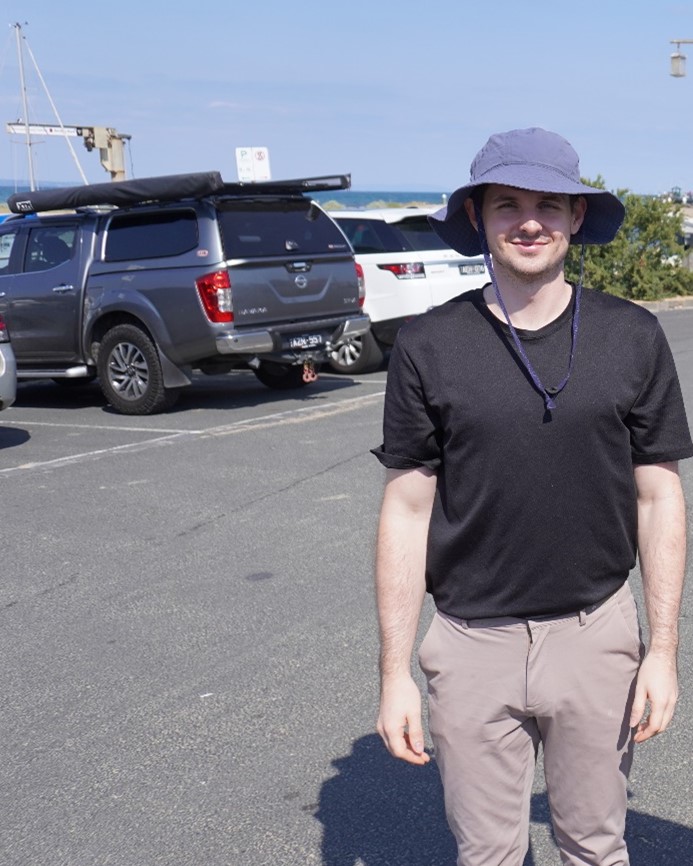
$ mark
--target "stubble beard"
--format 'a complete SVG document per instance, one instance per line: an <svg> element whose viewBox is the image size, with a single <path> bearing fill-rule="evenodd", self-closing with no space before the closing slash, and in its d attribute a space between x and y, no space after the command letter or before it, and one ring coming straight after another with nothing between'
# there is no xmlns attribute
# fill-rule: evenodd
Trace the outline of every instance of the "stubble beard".
<svg viewBox="0 0 693 866"><path fill-rule="evenodd" d="M548 283L563 276L565 256L546 262L538 261L529 257L523 260L520 256L504 255L502 251L492 256L494 268L497 275L519 285L528 286L533 286L539 283Z"/></svg>

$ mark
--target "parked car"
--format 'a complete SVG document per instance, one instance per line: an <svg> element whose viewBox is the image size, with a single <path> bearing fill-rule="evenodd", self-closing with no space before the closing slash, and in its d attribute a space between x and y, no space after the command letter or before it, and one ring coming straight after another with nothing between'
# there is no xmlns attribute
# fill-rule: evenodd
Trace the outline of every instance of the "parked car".
<svg viewBox="0 0 693 866"><path fill-rule="evenodd" d="M446 246L429 224L427 216L439 209L435 206L354 210L333 210L331 214L348 239L362 268L366 293L365 309L371 320L371 330L365 334L351 337L346 335L333 349L329 365L337 372L356 374L376 369L382 364L384 355L392 346L400 326L409 319L487 281L488 276L483 257L467 258Z"/></svg>
<svg viewBox="0 0 693 866"><path fill-rule="evenodd" d="M10 341L9 333L2 316L0 314L0 410L8 409L14 402L16 395L16 367L15 358ZM0 270L2 265L2 260L0 257Z"/></svg>
<svg viewBox="0 0 693 866"><path fill-rule="evenodd" d="M216 171L14 194L7 200L13 215L0 225L0 250L8 262L0 275L0 310L10 330L20 378L50 378L65 384L97 378L109 405L123 414L142 415L163 411L173 404L181 388L190 384L193 369L212 375L248 367L268 388L299 388L316 378L316 368L330 356L337 342L367 333L370 322L363 310L363 286L350 246L334 222L310 197L312 191L347 188L348 175L255 183L225 183Z"/></svg>

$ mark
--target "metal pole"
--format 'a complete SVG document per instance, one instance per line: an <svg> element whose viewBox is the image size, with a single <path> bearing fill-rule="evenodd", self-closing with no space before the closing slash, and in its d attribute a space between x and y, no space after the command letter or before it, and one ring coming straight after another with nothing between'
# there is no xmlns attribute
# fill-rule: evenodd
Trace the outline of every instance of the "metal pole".
<svg viewBox="0 0 693 866"><path fill-rule="evenodd" d="M14 24L16 34L17 50L23 106L26 139L28 159L29 177L31 191L36 190L31 138L29 126L28 107L24 73L23 56L21 41L21 26L18 22Z"/></svg>
<svg viewBox="0 0 693 866"><path fill-rule="evenodd" d="M60 116L36 61L30 46L27 40L25 39L26 47L38 78L41 84L55 116L58 122L59 127L64 131L65 127ZM67 136L65 136L65 140L76 166L84 184L88 184L88 180L82 168L76 153Z"/></svg>

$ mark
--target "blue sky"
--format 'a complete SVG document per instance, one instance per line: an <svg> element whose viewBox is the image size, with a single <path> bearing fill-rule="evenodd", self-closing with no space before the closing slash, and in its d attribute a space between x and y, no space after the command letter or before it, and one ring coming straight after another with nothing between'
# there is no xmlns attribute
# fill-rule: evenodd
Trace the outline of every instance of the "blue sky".
<svg viewBox="0 0 693 866"><path fill-rule="evenodd" d="M182 4L171 0L120 0L111 4L85 3L81 0L2 0L0 16L0 178L28 177L23 139L6 134L5 123L23 116L13 22L19 22L64 125L105 125L132 136L126 161L129 177L219 169L227 180L236 180L235 147L267 146L274 178L351 171L354 189L450 191L467 180L471 158L492 132L518 127L542 126L564 134L580 153L583 177L603 176L608 188L655 194L676 186L693 190L693 45L681 47L690 60L687 78L669 76L670 39L693 39L693 2L594 0L524 3L517 0L438 0L434 4L411 0L296 0L292 2L208 0ZM40 139L32 150L39 182L81 182L64 140ZM54 115L28 55L24 62L31 121L55 124ZM74 147L89 182L103 182L110 177L78 139Z"/></svg>

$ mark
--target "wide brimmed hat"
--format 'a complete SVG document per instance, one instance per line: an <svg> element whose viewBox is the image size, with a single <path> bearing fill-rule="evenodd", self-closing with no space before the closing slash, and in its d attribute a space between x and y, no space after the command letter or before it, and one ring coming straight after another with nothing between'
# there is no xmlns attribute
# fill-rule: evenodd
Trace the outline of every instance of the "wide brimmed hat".
<svg viewBox="0 0 693 866"><path fill-rule="evenodd" d="M447 206L431 215L429 220L436 233L451 247L466 256L478 255L482 252L478 233L470 221L463 203L477 187L488 184L498 184L539 192L585 195L588 202L585 217L580 231L571 237L571 243L606 244L614 238L623 221L625 208L618 198L609 192L586 185L581 182L578 155L568 141L556 134L540 128L527 128L492 135L471 163L469 183L459 188L451 195Z"/></svg>

